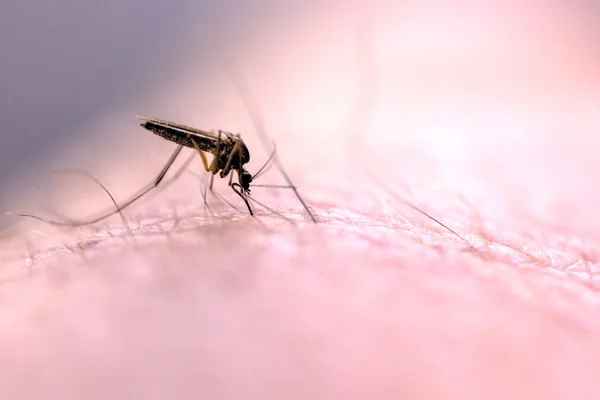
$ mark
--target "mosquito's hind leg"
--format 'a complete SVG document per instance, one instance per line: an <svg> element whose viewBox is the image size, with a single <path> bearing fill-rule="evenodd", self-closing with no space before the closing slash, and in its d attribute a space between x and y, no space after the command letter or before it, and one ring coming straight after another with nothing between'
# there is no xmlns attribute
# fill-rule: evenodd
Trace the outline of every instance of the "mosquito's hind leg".
<svg viewBox="0 0 600 400"><path fill-rule="evenodd" d="M14 214L17 216L28 217L36 219L53 225L62 226L80 227L86 225L92 224L100 221L118 213L121 214L123 210L131 205L158 186L163 180L165 176L184 147L183 145L179 145L154 180L146 185L142 188L128 200L124 203L117 206L116 210L109 210L86 220L74 221L63 221L48 219L29 214L22 214L24 213ZM106 189L101 185L100 185L105 191Z"/></svg>
<svg viewBox="0 0 600 400"><path fill-rule="evenodd" d="M211 165L211 170L210 172L212 173L209 188L210 191L213 192L213 187L214 177L219 170L219 162L221 147L221 137L222 131L218 130L217 140L216 147L216 153L214 156L213 161Z"/></svg>
<svg viewBox="0 0 600 400"><path fill-rule="evenodd" d="M209 168L208 161L205 154L204 153L200 148L198 144L195 139L191 136L189 137L195 149L201 157L203 165L206 171L209 172L212 170Z"/></svg>
<svg viewBox="0 0 600 400"><path fill-rule="evenodd" d="M213 159L209 167L208 161L205 154L200 148L195 139L190 135L190 139L194 147L200 156L202 160L203 165L206 171L211 173L211 177L210 181L209 188L211 192L213 191L212 186L213 186L214 176L218 171L218 158L216 155ZM217 154L219 154L220 148L220 133L217 140Z"/></svg>

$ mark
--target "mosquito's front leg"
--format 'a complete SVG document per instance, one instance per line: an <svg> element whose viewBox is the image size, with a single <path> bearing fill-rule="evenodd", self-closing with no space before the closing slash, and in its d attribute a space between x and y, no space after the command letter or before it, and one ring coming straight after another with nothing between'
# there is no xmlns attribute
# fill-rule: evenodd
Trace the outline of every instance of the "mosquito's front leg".
<svg viewBox="0 0 600 400"><path fill-rule="evenodd" d="M231 166L232 161L235 154L239 153L241 146L241 140L238 135L235 141L235 143L229 155L228 160L220 175L221 175L222 178L226 176L227 173L229 173ZM241 164L240 167L241 169Z"/></svg>

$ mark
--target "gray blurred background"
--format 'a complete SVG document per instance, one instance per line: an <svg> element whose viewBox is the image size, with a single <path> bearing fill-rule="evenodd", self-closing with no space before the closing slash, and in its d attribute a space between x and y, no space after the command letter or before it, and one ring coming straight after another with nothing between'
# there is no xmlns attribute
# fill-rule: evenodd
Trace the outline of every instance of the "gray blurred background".
<svg viewBox="0 0 600 400"><path fill-rule="evenodd" d="M178 63L168 57L190 50L191 58L181 60L181 69L189 68L189 61L205 55L206 61L194 61L199 76L205 67L215 69L210 49L234 48L244 41L250 41L255 37L276 36L302 15L310 20L324 9L355 7L360 3L311 2L295 3L271 0L252 1L234 0L214 2L189 0L178 0L167 2L145 2L129 0L109 0L102 2L81 2L73 0L58 0L39 2L8 0L0 5L0 114L2 124L0 155L0 207L5 210L4 201L10 197L17 199L23 188L37 186L36 179L44 179L31 167L41 156L49 158L69 139L95 135L98 141L98 130L86 129L90 121L127 106L143 113L149 108L150 101L144 94L157 93L152 86L159 77L178 74L172 67ZM588 31L590 37L597 34L598 2L586 1L571 2L561 1L552 5L555 15L562 9L572 18L576 15L582 29ZM425 7L414 1L396 1L398 15L390 16L401 33L403 26L413 24L411 7L420 8L419 16L436 17L437 1ZM398 85L398 93L405 93L415 71L404 72L398 68L398 75L407 78ZM302 29L316 42L320 28L308 21ZM462 4L454 6L467 20L478 19L469 14L470 6ZM517 17L522 12L520 2L506 2ZM518 64L509 52L499 57ZM304 71L292 71L292 79L299 79ZM354 79L356 66L348 66L350 78ZM133 115L128 114L126 122L134 129ZM113 144L103 149L93 147L92 152L108 151ZM403 36L388 36L390 44ZM584 79L597 78L598 74L591 73ZM544 5L528 6L530 11ZM414 103L414 97L407 99L408 104ZM291 53L295 49L281 49ZM315 74L322 73L315 67Z"/></svg>
<svg viewBox="0 0 600 400"><path fill-rule="evenodd" d="M271 16L279 14L277 3L266 1L223 1L215 2L191 0L158 1L110 0L99 2L83 2L72 0L29 1L7 0L0 5L0 117L2 124L0 155L0 183L2 198L16 188L13 178L41 154L50 155L76 132L86 135L79 128L96 115L118 107L149 90L148 86L160 73L162 64L173 64L165 59L187 33L201 25L214 35L209 41L226 43L253 24L262 21L267 22ZM199 45L191 51L201 51Z"/></svg>
<svg viewBox="0 0 600 400"><path fill-rule="evenodd" d="M181 33L181 28L194 22L190 15L196 15L201 3L188 0L168 2L145 2L142 8L139 1L78 2L69 0L57 0L45 2L26 2L10 0L2 3L0 15L0 57L2 61L0 80L0 117L2 121L2 145L0 149L0 184L4 187L12 175L42 152L52 151L78 127L100 110L113 107L140 89L140 75L154 74L156 67L156 49L171 47ZM218 7L205 7L204 12L219 13Z"/></svg>

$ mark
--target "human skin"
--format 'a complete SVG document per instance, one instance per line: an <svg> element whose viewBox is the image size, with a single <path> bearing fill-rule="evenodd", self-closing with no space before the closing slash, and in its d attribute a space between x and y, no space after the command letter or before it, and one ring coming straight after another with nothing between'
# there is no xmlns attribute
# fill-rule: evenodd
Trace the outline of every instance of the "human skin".
<svg viewBox="0 0 600 400"><path fill-rule="evenodd" d="M320 222L313 224L290 191L253 188L252 195L278 213L256 206L254 219L218 177L216 190L239 208L238 212L209 194L210 211L203 206L197 177L186 173L169 188L124 212L128 227L117 216L89 228L61 230L30 220L5 240L0 319L0 397L5 398L411 398L420 399L597 398L600 390L596 372L600 366L597 271L598 263L598 191L593 183L599 142L592 110L599 91L592 71L597 65L585 33L576 30L579 21L560 10L547 10L538 26L525 10L515 22L510 11L494 13L498 26L484 29L486 22L477 17L438 31L413 14L403 26L403 36L412 37L421 29L432 34L413 47L382 19L372 39L378 71L370 82L368 70L339 71L338 66L352 59L354 37L337 25L319 36L323 49L301 50L304 26L286 33L298 55L276 53L287 62L261 70L276 46L270 42L252 47L260 56L242 62L259 104L281 160ZM112 157L105 164L112 172L93 171L120 201L158 171L172 148L154 137L152 159L133 163L126 157ZM244 106L232 89L221 96L230 102L227 112L218 97L213 109L190 105L180 114L190 126L224 120L242 132L252 132L252 125L242 117ZM111 204L98 188L64 205L61 214ZM257 171L268 156L255 136L244 134L252 153L251 172ZM299 60L327 52L332 47L343 48L331 62L300 64ZM160 95L191 103L195 94L181 93L174 84ZM410 208L405 201L418 206L457 232L458 236ZM365 92L348 89L348 76L369 83ZM275 169L258 182L283 182ZM484 43L458 45L477 32ZM444 46L442 39L466 26ZM379 175L387 187L378 185L371 174ZM512 32L517 38L493 41ZM360 94L377 101L356 101ZM201 172L198 160L191 169ZM369 58L368 48L359 57Z"/></svg>

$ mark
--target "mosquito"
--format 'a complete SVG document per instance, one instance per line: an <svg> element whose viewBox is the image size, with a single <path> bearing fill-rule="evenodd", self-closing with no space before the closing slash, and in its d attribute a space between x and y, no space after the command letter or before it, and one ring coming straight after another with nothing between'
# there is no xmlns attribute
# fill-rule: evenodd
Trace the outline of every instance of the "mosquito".
<svg viewBox="0 0 600 400"><path fill-rule="evenodd" d="M209 188L213 190L213 181L216 174L221 178L225 178L229 175L229 186L244 202L251 216L255 216L248 199L261 203L250 197L250 186L253 181L268 170L268 166L275 155L275 149L263 166L253 175L243 166L250 161L250 152L239 134L234 134L220 129L215 133L198 129L177 123L152 117L137 115L137 119L142 121L141 126L157 135L179 145L154 180L146 185L122 205L117 205L117 209L85 221L73 222L50 220L29 214L16 214L17 216L30 217L55 225L72 226L81 226L95 223L118 213L135 202L155 188L160 184L184 147L194 148L200 156L205 170L211 173ZM298 193L294 185L251 185L255 186L294 189L300 201L313 221L317 222L314 217ZM213 159L210 165L205 153L213 154ZM233 182L234 170L238 176L238 182ZM185 162L184 169L190 163ZM108 192L106 188L101 185L104 190Z"/></svg>

